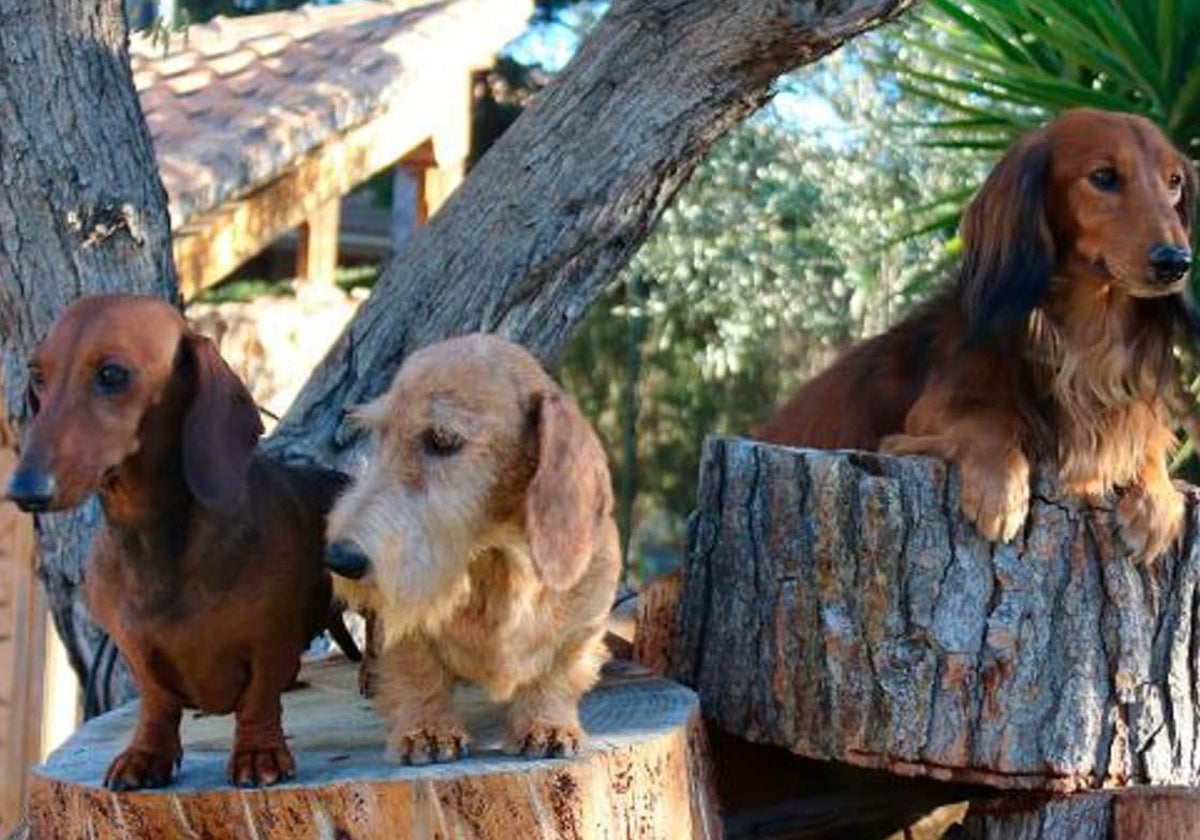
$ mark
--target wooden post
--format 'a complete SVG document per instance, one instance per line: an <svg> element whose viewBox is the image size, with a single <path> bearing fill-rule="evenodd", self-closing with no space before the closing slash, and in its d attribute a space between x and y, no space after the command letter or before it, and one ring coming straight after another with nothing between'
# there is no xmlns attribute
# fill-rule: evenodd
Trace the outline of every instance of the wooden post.
<svg viewBox="0 0 1200 840"><path fill-rule="evenodd" d="M341 198L337 197L325 202L300 226L296 260L296 270L297 278L306 282L332 284L335 278L338 256L338 237L340 222Z"/></svg>
<svg viewBox="0 0 1200 840"><path fill-rule="evenodd" d="M384 727L358 692L355 667L345 661L314 663L301 675L310 686L284 695L284 727L300 768L297 781L251 792L226 785L224 773L232 727L229 716L184 717L182 773L170 788L116 795L97 786L107 763L127 741L137 711L132 704L88 722L32 776L28 824L29 837L150 838L177 837L276 837L415 838L462 837L474 840L620 838L717 840L721 837L697 701L692 691L644 673L611 676L585 698L580 715L591 740L576 759L526 760L499 753L501 711L469 691L458 697L457 712L474 737L472 756L456 763L411 767L383 763Z"/></svg>
<svg viewBox="0 0 1200 840"><path fill-rule="evenodd" d="M47 612L34 572L35 549L31 517L21 513L11 503L1 502L0 507L0 835L11 830L18 820L25 798L27 768L37 762L41 745L42 693ZM0 431L0 486L5 486L16 459L11 436L5 425Z"/></svg>

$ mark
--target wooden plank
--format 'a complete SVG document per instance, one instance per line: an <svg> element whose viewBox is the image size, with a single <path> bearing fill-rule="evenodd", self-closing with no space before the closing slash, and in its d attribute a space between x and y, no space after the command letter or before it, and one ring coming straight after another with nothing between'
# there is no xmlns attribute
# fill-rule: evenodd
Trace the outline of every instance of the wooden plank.
<svg viewBox="0 0 1200 840"><path fill-rule="evenodd" d="M340 197L327 202L319 208L301 225L296 260L296 277L306 282L330 284L334 282L338 258L338 242L340 225L341 201Z"/></svg>

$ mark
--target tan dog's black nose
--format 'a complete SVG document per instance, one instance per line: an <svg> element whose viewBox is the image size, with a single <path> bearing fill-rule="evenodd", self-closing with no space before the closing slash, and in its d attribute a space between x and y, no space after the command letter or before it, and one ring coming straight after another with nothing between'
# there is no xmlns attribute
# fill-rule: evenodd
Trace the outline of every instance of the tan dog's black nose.
<svg viewBox="0 0 1200 840"><path fill-rule="evenodd" d="M1163 283L1171 283L1176 281L1188 271L1191 265L1192 255L1190 249L1169 245L1158 245L1149 250L1149 262L1155 273L1156 280Z"/></svg>
<svg viewBox="0 0 1200 840"><path fill-rule="evenodd" d="M333 572L343 577L351 579L359 579L366 575L370 567L370 560L364 551L356 544L347 540L341 540L328 545L326 552L326 566Z"/></svg>
<svg viewBox="0 0 1200 840"><path fill-rule="evenodd" d="M6 496L22 510L31 513L45 511L50 505L56 493L56 484L54 478L44 470L29 468L20 468L11 476Z"/></svg>

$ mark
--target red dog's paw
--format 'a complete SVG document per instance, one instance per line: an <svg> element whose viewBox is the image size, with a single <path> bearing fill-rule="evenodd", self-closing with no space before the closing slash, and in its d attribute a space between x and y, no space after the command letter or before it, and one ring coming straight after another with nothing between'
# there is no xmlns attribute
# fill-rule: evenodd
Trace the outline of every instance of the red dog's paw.
<svg viewBox="0 0 1200 840"><path fill-rule="evenodd" d="M158 752L130 747L121 753L111 762L104 779L104 786L113 791L132 791L147 788L159 788L167 786L172 781L173 769L179 764L180 754L172 751Z"/></svg>
<svg viewBox="0 0 1200 840"><path fill-rule="evenodd" d="M229 783L242 787L268 786L294 778L296 769L295 763L289 749L283 744L275 747L253 748L237 747L231 755L228 767L227 775Z"/></svg>
<svg viewBox="0 0 1200 840"><path fill-rule="evenodd" d="M1117 505L1116 512L1121 538L1135 560L1148 562L1162 555L1178 540L1182 533L1185 509L1182 495L1168 483L1154 489L1141 485L1135 485L1127 489Z"/></svg>

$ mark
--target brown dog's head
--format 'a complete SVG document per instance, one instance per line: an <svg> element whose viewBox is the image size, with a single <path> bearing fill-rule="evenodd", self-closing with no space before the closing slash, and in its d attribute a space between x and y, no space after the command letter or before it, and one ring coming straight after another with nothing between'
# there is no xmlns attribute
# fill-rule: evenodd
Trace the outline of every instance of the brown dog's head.
<svg viewBox="0 0 1200 840"><path fill-rule="evenodd" d="M430 346L413 354L402 366L387 394L356 412L357 420L374 433L375 453L363 475L330 514L328 563L333 571L353 578L367 575L387 604L399 607L409 621L436 611L465 584L468 566L477 553L488 548L510 548L512 556L527 558L531 573L556 591L570 589L586 570L598 547L593 542L599 520L611 514L611 488L601 445L584 417L527 351L490 335L473 335Z"/></svg>
<svg viewBox="0 0 1200 840"><path fill-rule="evenodd" d="M1191 262L1190 240L1197 196L1195 169L1149 120L1139 116L1086 109L1070 110L1013 146L991 173L965 213L962 226L965 251L959 275L959 293L975 337L1023 330L1028 315L1045 300L1054 276L1110 285L1137 299L1183 293Z"/></svg>
<svg viewBox="0 0 1200 840"><path fill-rule="evenodd" d="M171 463L181 463L187 486L198 501L208 506L226 506L240 495L248 465L262 427L251 396L209 339L189 330L177 310L161 300L140 296L108 295L83 298L65 309L31 359L29 405L32 417L24 437L20 462L10 481L8 496L26 511L70 509L119 476L122 467L140 453L154 460L154 470L170 469Z"/></svg>

